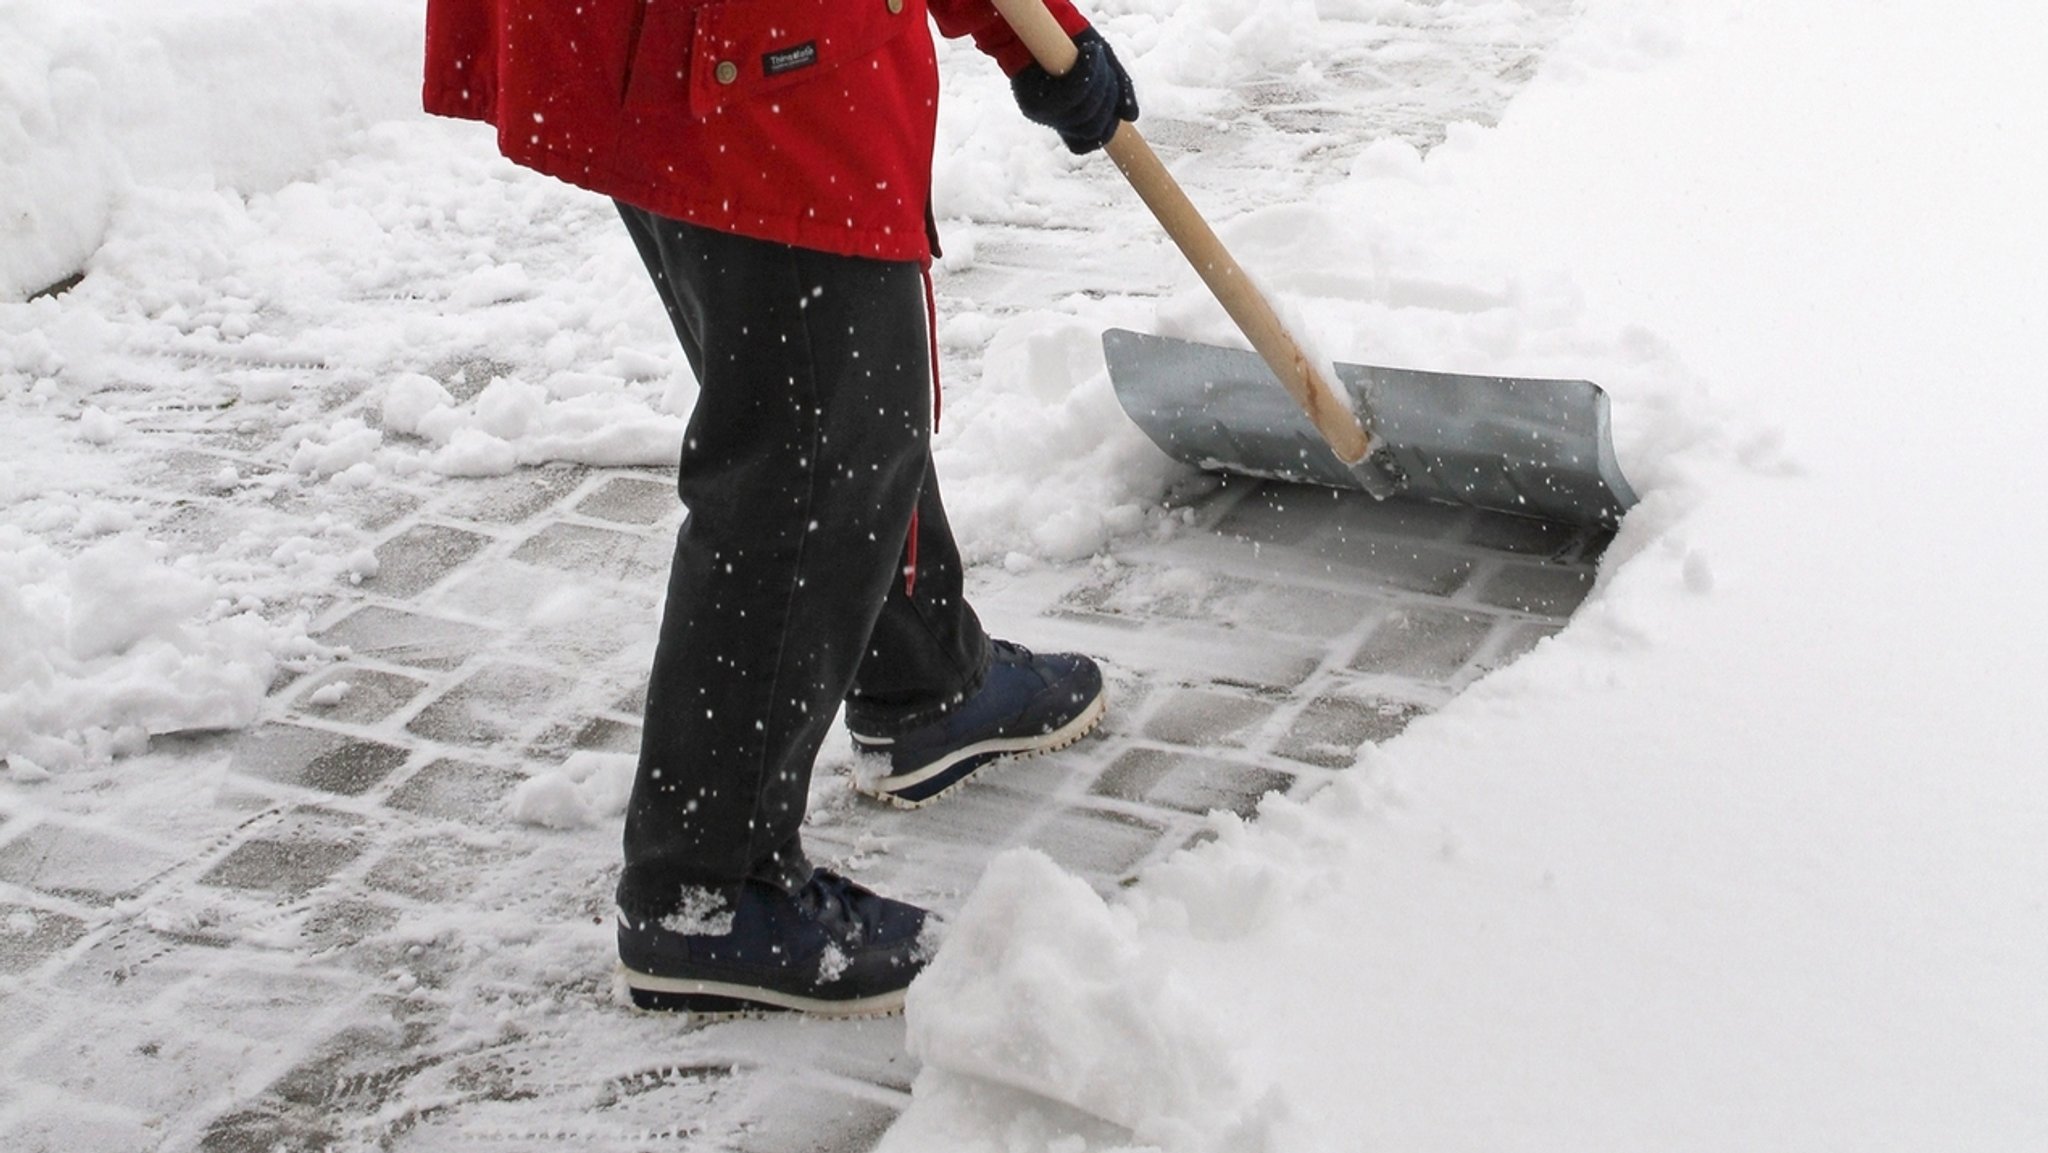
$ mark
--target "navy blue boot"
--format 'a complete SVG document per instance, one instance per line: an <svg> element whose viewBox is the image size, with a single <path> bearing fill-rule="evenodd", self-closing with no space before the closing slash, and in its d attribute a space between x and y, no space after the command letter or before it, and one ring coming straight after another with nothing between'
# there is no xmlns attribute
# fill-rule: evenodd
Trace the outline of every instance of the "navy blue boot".
<svg viewBox="0 0 2048 1153"><path fill-rule="evenodd" d="M828 1017L880 1016L901 1010L906 988L926 964L935 943L926 939L927 914L915 906L884 898L827 870L819 869L793 894L759 882L746 882L735 900L725 901L706 893L701 905L658 920L639 920L620 910L617 932L621 974L639 1008L719 1016L790 1010Z"/></svg>
<svg viewBox="0 0 2048 1153"><path fill-rule="evenodd" d="M892 738L850 733L857 750L888 757L889 770L878 778L856 772L856 786L868 794L906 808L921 807L960 786L981 769L1001 761L1053 751L1074 743L1094 728L1105 714L1106 700L1101 672L1093 660L1080 654L1036 654L1011 642L991 640L990 666L979 690L937 721Z"/></svg>

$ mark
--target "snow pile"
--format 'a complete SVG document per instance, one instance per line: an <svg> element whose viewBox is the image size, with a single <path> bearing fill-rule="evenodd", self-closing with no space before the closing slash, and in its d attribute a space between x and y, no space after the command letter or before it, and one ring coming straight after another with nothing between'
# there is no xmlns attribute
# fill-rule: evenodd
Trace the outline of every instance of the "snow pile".
<svg viewBox="0 0 2048 1153"><path fill-rule="evenodd" d="M555 829L593 828L615 821L625 813L638 760L631 754L599 753L585 750L572 753L559 768L542 772L522 782L506 801L506 814L521 823Z"/></svg>
<svg viewBox="0 0 2048 1153"><path fill-rule="evenodd" d="M0 752L19 777L142 750L150 733L243 726L255 718L273 671L274 629L259 617L224 605L215 586L184 568L163 562L159 551L132 537L117 537L67 558L19 530L0 525L0 634L8 638L0 650Z"/></svg>
<svg viewBox="0 0 2048 1153"><path fill-rule="evenodd" d="M367 486L388 475L425 471L448 477L503 476L522 466L556 462L581 463L600 467L661 466L674 462L680 450L685 422L679 417L653 410L639 397L622 389L616 377L571 385L592 390L560 397L561 376L550 381L555 388L496 377L468 402L458 401L440 382L419 373L403 373L385 386L375 407L380 420L374 425L364 416L344 417L307 428L289 459L288 470L314 481L334 480L345 486ZM416 445L386 439L386 432L425 441L431 447L422 455Z"/></svg>
<svg viewBox="0 0 2048 1153"><path fill-rule="evenodd" d="M1113 538L1145 527L1158 496L1183 469L1159 452L1121 411L1103 365L1099 326L1068 317L1037 315L1002 326L991 340L980 381L946 393L934 459L948 499L949 515L964 556L972 562L1002 558L1017 551L1035 558L1070 560L1098 554Z"/></svg>
<svg viewBox="0 0 2048 1153"><path fill-rule="evenodd" d="M0 300L16 299L77 272L102 239L117 205L139 184L191 184L257 190L275 188L333 155L351 133L417 106L417 52L424 25L416 4L401 0L235 0L198 6L135 0L96 0L91 5L42 0L0 0L0 152L9 158L0 171Z"/></svg>
<svg viewBox="0 0 2048 1153"><path fill-rule="evenodd" d="M1274 1134L1285 1127L1231 1055L1213 1009L1175 979L1171 963L1134 931L1138 920L1128 908L1109 908L1084 884L1035 851L1018 850L994 861L940 953L911 991L909 1051L934 1072L991 1083L1067 1104L1129 1130L1137 1139L1170 1150L1259 1152L1289 1147ZM959 1125L959 1121L925 1118L894 1135L899 1146L938 1138Z"/></svg>
<svg viewBox="0 0 2048 1153"><path fill-rule="evenodd" d="M662 466L674 463L680 451L685 422L678 417L653 411L611 379L557 375L549 387L496 377L467 404L460 404L435 379L408 373L391 382L382 401L383 426L389 431L421 437L438 446L427 462L434 471L447 476L502 476L519 466L561 461L603 466Z"/></svg>
<svg viewBox="0 0 2048 1153"><path fill-rule="evenodd" d="M1573 627L1428 717L1306 804L1269 800L1253 826L1218 820L1218 839L1155 870L1099 914L1060 879L993 873L909 1009L929 1066L890 1150L1174 1148L1175 1131L1286 1117L1294 1149L2038 1148L2048 1137L2035 1071L2048 1065L2048 1009L2034 991L2048 964L2048 865L2038 850L2048 741L2026 718L2048 677L2048 610L2034 590L2048 555L2029 531L2048 481L2033 435L2044 419L2032 322L2047 311L2042 177L2024 159L2048 132L2032 81L2035 54L1999 7L1597 1L1496 130L1461 129L1426 159L1396 141L1367 150L1341 179L1230 221L1225 237L1293 297L1326 349L1382 349L1391 363L1591 376L1614 392L1623 465L1644 492ZM1224 325L1196 294L1163 301L1160 327L1213 338ZM1225 1069L1257 1069L1272 1095L1177 1093ZM1153 1061L1148 1097L1069 1074ZM970 967L1030 1008L1006 1015L963 972Z"/></svg>

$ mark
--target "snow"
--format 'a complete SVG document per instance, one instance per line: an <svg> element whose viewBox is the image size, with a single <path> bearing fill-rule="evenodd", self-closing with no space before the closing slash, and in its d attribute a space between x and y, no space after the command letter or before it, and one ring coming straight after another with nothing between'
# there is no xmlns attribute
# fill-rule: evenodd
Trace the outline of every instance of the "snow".
<svg viewBox="0 0 2048 1153"><path fill-rule="evenodd" d="M103 240L125 194L143 184L166 184L251 190L276 188L339 152L350 135L370 124L408 112L416 92L417 6L398 0L219 0L171 7L142 0L97 0L90 5L8 0L0 5L0 143L10 160L0 178L0 299L15 298L68 276ZM262 101L235 98L254 86L265 92Z"/></svg>
<svg viewBox="0 0 2048 1153"><path fill-rule="evenodd" d="M625 814L638 758L628 755L581 751L572 754L557 768L534 775L521 782L506 803L509 816L522 823L556 829L586 828L615 823Z"/></svg>
<svg viewBox="0 0 2048 1153"><path fill-rule="evenodd" d="M1596 379L1612 392L1621 463L1642 495L1571 628L1412 726L1310 801L1268 800L1254 822L1212 817L1215 835L1107 901L1037 854L1002 857L966 902L907 1012L908 1042L924 1071L886 1150L2040 1148L2047 1141L2048 933L2048 733L2032 712L2048 677L2048 613L2042 598L2039 323L2048 312L2041 20L2004 4L1585 0L1497 127L1461 124L1427 154L1391 135L1341 164L1312 150L1187 160L1191 175L1242 165L1244 193L1211 209L1224 239L1338 360ZM305 622L324 589L377 571L346 497L372 484L497 475L544 461L657 466L674 458L695 387L607 205L511 169L477 132L417 116L418 5L392 0L213 0L175 5L0 0L0 741L9 789L42 789L78 766L134 759L157 734L250 724L277 670L322 662ZM1003 229L1055 230L1107 211L1085 167L1018 120L966 49L950 45L937 184L950 242L939 276L1013 276L1012 308L942 316L940 346L957 366L937 453L968 558L1016 574L1173 526L1158 497L1181 477L1117 412L1094 341L1111 324L1230 343L1229 323L1156 237L1075 236L1066 268L1006 268ZM1558 5L1470 0L1104 0L1093 6L1155 116L1221 116L1240 87L1282 80L1303 91L1348 62L1399 63L1412 35L1511 42ZM148 537L154 434L176 431L179 410L233 410L245 434L286 446L274 472L208 469L242 517L216 548L175 550ZM605 828L622 812L630 761L591 753L525 782L511 815L546 828ZM1093 296L1119 276L1173 285L1163 296ZM312 494L341 512L289 516L277 505ZM516 364L469 361L490 345L532 350ZM28 295L86 270L64 300Z"/></svg>
<svg viewBox="0 0 2048 1153"><path fill-rule="evenodd" d="M1086 885L1034 850L1019 850L1003 859L974 892L929 970L912 988L910 1043L929 1069L925 1084L943 1087L924 1096L896 1139L915 1146L935 1114L951 1132L932 1145L959 1140L957 1112L970 1119L978 1111L945 1099L980 1080L1023 1090L1043 1100L1062 1102L1128 1130L1140 1142L1171 1148L1241 1150L1269 1148L1269 1093L1258 1092L1211 1006L1178 976L1173 960L1142 937L1129 907L1109 907Z"/></svg>
<svg viewBox="0 0 2048 1153"><path fill-rule="evenodd" d="M937 972L910 1009L911 1047L928 1065L917 1104L884 1148L1002 1148L1015 1118L977 1098L977 1082L1021 1088L1188 1149L1208 1147L1170 1122L1213 1135L1212 1094L1106 1101L1063 1075L1077 1060L1145 1062L1161 1082L1251 1067L1272 1083L1281 1148L1626 1149L2037 1147L2048 1131L2037 1071L2048 1065L2048 1021L2031 985L2048 961L2048 872L2038 851L2048 740L2025 716L2048 677L2032 508L2048 490L2031 434L2044 414L2029 330L2043 311L2040 176L2019 153L2048 139L2024 82L2041 30L1992 7L1593 3L1496 130L1458 132L1424 161L1389 143L1310 197L1237 222L1234 233L1277 265L1328 343L1468 369L1571 367L1614 385L1623 464L1646 491L1573 627L1365 758L1356 773L1304 806L1270 798L1258 819L1148 875L1104 940L1092 894L1038 882L1022 902L972 901L953 932L984 952L978 983ZM1052 1011L1138 1007L1167 986L1191 1042L1159 1055L1149 1037L1052 1030L1056 1043L989 1009L1071 987ZM1043 863L1016 857L992 868L983 893L1029 885ZM1373 254L1363 276L1327 254L1342 246ZM1331 340L1340 311L1358 327Z"/></svg>
<svg viewBox="0 0 2048 1153"><path fill-rule="evenodd" d="M149 732L232 727L253 721L274 667L274 627L254 614L216 604L217 586L128 535L119 535L67 557L12 525L0 526L0 630L9 638L0 661L0 748L18 775L143 749Z"/></svg>

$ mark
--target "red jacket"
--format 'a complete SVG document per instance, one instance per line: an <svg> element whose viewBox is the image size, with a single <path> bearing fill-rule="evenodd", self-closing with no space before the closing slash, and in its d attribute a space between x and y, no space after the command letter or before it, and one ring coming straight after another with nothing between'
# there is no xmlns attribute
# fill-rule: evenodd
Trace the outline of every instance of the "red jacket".
<svg viewBox="0 0 2048 1153"><path fill-rule="evenodd" d="M654 212L714 229L841 254L903 261L929 258L926 228L938 88L927 10L947 36L969 35L1009 73L1026 65L1029 55L987 0L428 0L424 102L427 112L493 123L504 155L526 166ZM1088 26L1068 0L1047 2L1070 33Z"/></svg>

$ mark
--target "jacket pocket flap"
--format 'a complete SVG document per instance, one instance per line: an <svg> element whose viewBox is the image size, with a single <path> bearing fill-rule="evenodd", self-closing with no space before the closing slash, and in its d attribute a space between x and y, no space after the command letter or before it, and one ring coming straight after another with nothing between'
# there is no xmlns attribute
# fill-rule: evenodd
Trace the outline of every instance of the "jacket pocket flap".
<svg viewBox="0 0 2048 1153"><path fill-rule="evenodd" d="M732 0L694 5L684 0L650 0L627 94L627 104L686 105L693 118L706 119L728 104L799 84L866 56L924 19L924 0Z"/></svg>

